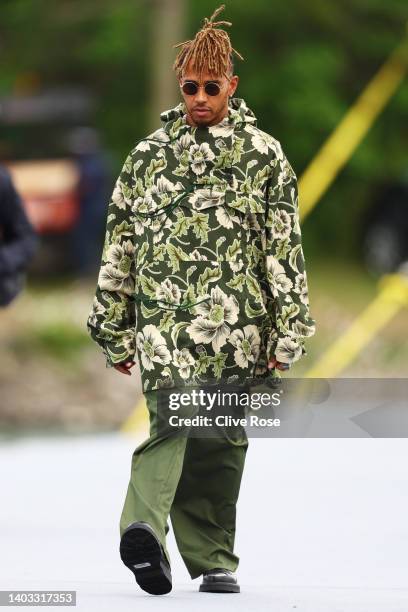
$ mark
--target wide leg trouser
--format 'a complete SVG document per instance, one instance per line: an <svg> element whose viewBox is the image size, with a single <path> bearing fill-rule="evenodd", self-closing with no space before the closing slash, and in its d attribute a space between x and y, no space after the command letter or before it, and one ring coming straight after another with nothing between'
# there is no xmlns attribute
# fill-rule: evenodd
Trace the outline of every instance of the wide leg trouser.
<svg viewBox="0 0 408 612"><path fill-rule="evenodd" d="M149 437L136 448L132 455L131 474L120 522L120 537L128 525L135 521L147 521L155 530L163 546L166 556L170 560L166 544L166 536L169 530L168 520L170 516L177 546L192 580L199 576L207 569L221 567L235 571L239 562L239 557L233 553L236 527L236 508L248 444L248 440L244 428L238 435L226 433L218 437L189 437L185 435L175 435L157 432L158 404L156 391L145 392L146 403L149 411L150 427Z"/></svg>

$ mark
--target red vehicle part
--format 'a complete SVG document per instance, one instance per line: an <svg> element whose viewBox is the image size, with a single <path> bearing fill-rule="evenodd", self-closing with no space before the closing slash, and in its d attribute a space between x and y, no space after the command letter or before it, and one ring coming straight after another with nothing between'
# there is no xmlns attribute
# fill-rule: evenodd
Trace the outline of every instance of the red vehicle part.
<svg viewBox="0 0 408 612"><path fill-rule="evenodd" d="M11 162L7 164L17 190L22 198L28 216L35 229L39 234L62 233L69 231L75 224L79 215L79 199L78 188L79 174L76 166L71 160L40 160L42 161L19 162Z"/></svg>

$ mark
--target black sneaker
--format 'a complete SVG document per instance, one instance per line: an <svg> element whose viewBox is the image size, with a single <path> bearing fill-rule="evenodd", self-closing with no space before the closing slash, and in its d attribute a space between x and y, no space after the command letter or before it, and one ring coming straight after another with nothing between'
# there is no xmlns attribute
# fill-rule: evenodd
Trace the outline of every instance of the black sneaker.
<svg viewBox="0 0 408 612"><path fill-rule="evenodd" d="M139 521L131 524L126 528L122 535L120 543L120 555L123 562L135 575L136 581L141 588L148 593L156 595L165 594L171 591L172 587L172 579L170 566L162 546L152 527L147 522Z"/></svg>
<svg viewBox="0 0 408 612"><path fill-rule="evenodd" d="M203 571L203 580L199 588L199 591L204 592L231 592L240 593L240 587L237 582L237 578L233 572L227 569L219 568Z"/></svg>

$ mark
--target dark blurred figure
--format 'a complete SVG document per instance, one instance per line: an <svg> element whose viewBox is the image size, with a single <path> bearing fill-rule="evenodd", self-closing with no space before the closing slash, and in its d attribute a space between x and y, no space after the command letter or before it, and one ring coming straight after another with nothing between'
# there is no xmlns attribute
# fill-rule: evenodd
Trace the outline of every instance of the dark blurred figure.
<svg viewBox="0 0 408 612"><path fill-rule="evenodd" d="M396 272L399 266L408 261L408 171L402 175L400 180L388 181L378 184L373 184L373 196L368 209L364 211L360 221L360 246L365 264L369 272L374 276Z"/></svg>
<svg viewBox="0 0 408 612"><path fill-rule="evenodd" d="M26 270L38 246L39 239L27 216L21 199L14 187L10 174L5 167L0 165L0 306L4 307L10 304L23 288L25 283Z"/></svg>
<svg viewBox="0 0 408 612"><path fill-rule="evenodd" d="M109 196L111 187L110 180L110 166L107 157L101 148L97 131L90 127L77 127L68 134L68 150L78 167L80 176L78 185L80 210L78 220L72 232L72 246L71 251L73 272L80 276L94 276L95 270L99 267L105 227L107 210L107 200Z"/></svg>

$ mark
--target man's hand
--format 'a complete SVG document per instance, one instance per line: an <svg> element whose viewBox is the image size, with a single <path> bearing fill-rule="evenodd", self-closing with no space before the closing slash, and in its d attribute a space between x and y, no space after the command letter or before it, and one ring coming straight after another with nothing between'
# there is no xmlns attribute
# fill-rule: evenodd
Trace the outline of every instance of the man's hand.
<svg viewBox="0 0 408 612"><path fill-rule="evenodd" d="M136 362L134 360L130 360L128 361L114 365L114 368L120 372L127 375L131 375L130 369L134 366Z"/></svg>
<svg viewBox="0 0 408 612"><path fill-rule="evenodd" d="M268 363L268 369L272 369L276 367L277 369L282 370L287 370L290 368L290 364L288 364L277 361L275 357Z"/></svg>

